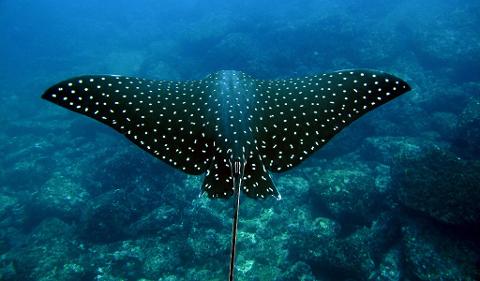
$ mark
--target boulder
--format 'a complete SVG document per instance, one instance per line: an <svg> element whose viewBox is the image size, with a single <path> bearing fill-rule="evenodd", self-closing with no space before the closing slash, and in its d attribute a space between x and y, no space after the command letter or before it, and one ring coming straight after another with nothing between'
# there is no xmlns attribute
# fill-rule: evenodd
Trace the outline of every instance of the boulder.
<svg viewBox="0 0 480 281"><path fill-rule="evenodd" d="M0 221L4 219L8 215L10 211L17 203L17 199L14 197L9 196L2 194L0 194Z"/></svg>
<svg viewBox="0 0 480 281"><path fill-rule="evenodd" d="M453 145L457 152L458 152L465 158L480 160L480 98L472 98L460 116L455 133Z"/></svg>
<svg viewBox="0 0 480 281"><path fill-rule="evenodd" d="M396 193L397 200L405 207L422 213L434 219L447 224L479 227L480 223L480 191L479 187L480 179L480 161L470 161L461 159L450 153L440 149L432 149L421 154L415 155L404 155L397 157L391 170L393 183Z"/></svg>
<svg viewBox="0 0 480 281"><path fill-rule="evenodd" d="M411 221L402 227L402 247L404 251L407 274L413 280L426 280L452 281L456 280L469 281L479 280L480 274L478 267L479 254L474 252L474 244L457 236L442 231L430 223L423 221Z"/></svg>
<svg viewBox="0 0 480 281"><path fill-rule="evenodd" d="M37 193L33 196L32 201L29 207L30 213L38 218L40 216L45 217L52 216L64 219L77 219L82 210L84 209L90 197L87 191L79 183L68 177L64 176L59 173L54 173L52 177L44 183Z"/></svg>
<svg viewBox="0 0 480 281"><path fill-rule="evenodd" d="M87 241L97 243L106 243L113 242L127 238L129 234L128 231L129 230L128 225L134 222L138 215L136 210L129 202L128 194L123 190L117 189L101 195L91 200L82 215L81 224L81 237Z"/></svg>
<svg viewBox="0 0 480 281"><path fill-rule="evenodd" d="M10 268L10 275L15 276L10 280L41 280L43 281L52 280L79 281L84 280L90 280L93 278L88 263L86 265L79 257L82 252L82 248L80 244L76 242L75 231L73 227L56 218L52 218L44 221L36 227L28 238L24 245L13 249L6 254L7 259L12 261Z"/></svg>
<svg viewBox="0 0 480 281"><path fill-rule="evenodd" d="M370 221L379 210L379 205L382 198L382 194L376 187L375 179L371 174L370 169L364 165L348 165L341 169L334 169L324 170L316 177L312 179L312 193L318 203L320 209L324 208L330 216L342 222L347 222L350 224L364 224Z"/></svg>
<svg viewBox="0 0 480 281"><path fill-rule="evenodd" d="M393 247L385 254L379 263L377 267L369 276L368 281L400 281L404 280L403 278L402 257L402 253L399 247Z"/></svg>

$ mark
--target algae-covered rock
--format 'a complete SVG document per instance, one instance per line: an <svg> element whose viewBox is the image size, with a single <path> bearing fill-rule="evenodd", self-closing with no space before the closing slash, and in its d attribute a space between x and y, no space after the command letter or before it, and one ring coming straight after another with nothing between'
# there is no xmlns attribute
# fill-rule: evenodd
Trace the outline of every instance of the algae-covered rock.
<svg viewBox="0 0 480 281"><path fill-rule="evenodd" d="M44 216L55 216L61 218L73 218L78 217L80 212L86 205L89 199L89 195L83 187L72 179L57 173L55 173L39 190L33 197L30 209L37 215L41 214Z"/></svg>
<svg viewBox="0 0 480 281"><path fill-rule="evenodd" d="M316 178L312 188L312 192L326 209L334 218L351 223L364 223L371 220L372 216L378 211L378 205L381 198L381 193L376 189L375 180L369 173L369 169L364 166L353 169L345 169L325 170Z"/></svg>
<svg viewBox="0 0 480 281"><path fill-rule="evenodd" d="M316 219L314 225L315 227L301 235L292 235L291 238L297 244L302 245L299 249L298 259L303 260L310 265L318 275L317 277L328 277L327 280L365 280L376 276L393 275L398 275L398 272L391 273L383 272L378 267L379 262L385 259L385 255L389 252L399 235L399 231L394 214L388 213L383 213L368 227L364 226L346 234L344 230L340 229L339 225L332 220ZM393 261L384 261L386 268L399 268L400 264L392 265ZM385 280L380 278L374 280ZM294 259L292 255L290 259Z"/></svg>
<svg viewBox="0 0 480 281"><path fill-rule="evenodd" d="M382 137L368 137L363 142L359 152L363 159L379 162L390 165L395 156L399 154L414 155L421 153L425 150L426 147L431 147L433 143L423 138L407 137L394 137L388 136Z"/></svg>
<svg viewBox="0 0 480 281"><path fill-rule="evenodd" d="M138 277L142 275L142 262L139 257L133 254L130 254L130 250L122 252L115 252L110 266L112 275L125 280L138 280Z"/></svg>
<svg viewBox="0 0 480 281"><path fill-rule="evenodd" d="M186 242L190 248L192 255L191 259L202 263L207 261L212 262L217 259L215 257L221 256L227 254L229 247L230 237L218 232L214 229L199 229L193 231L188 238ZM201 239L196 238L201 236Z"/></svg>
<svg viewBox="0 0 480 281"><path fill-rule="evenodd" d="M310 188L310 184L305 178L297 176L291 175L286 175L278 178L276 182L276 186L281 195L284 200L296 201L297 200L303 200L309 197Z"/></svg>
<svg viewBox="0 0 480 281"><path fill-rule="evenodd" d="M96 180L101 179L99 187L97 183L92 185L90 193L96 195L119 188L129 190L136 188L139 184L153 188L156 187L163 187L165 182L173 177L175 173L166 172L161 164L159 164L158 160L142 153L133 147L127 146L114 150L107 146L103 148L101 142L107 143L112 140L106 139L98 139L99 145L102 149L96 152L89 161L89 166L94 163L92 176L88 177ZM150 200L158 199L154 197Z"/></svg>
<svg viewBox="0 0 480 281"><path fill-rule="evenodd" d="M402 255L401 251L398 247L394 247L387 252L380 261L376 269L369 276L368 280L373 281L399 281L403 280L404 274L402 266Z"/></svg>
<svg viewBox="0 0 480 281"><path fill-rule="evenodd" d="M83 214L81 229L83 239L97 243L102 242L112 242L124 239L128 236L128 225L132 223L137 216L136 211L129 203L129 198L127 193L123 190L113 190L115 191L108 192L91 200Z"/></svg>
<svg viewBox="0 0 480 281"><path fill-rule="evenodd" d="M450 112L434 112L432 115L430 120L432 129L437 132L438 132L439 135L443 137L450 138L453 132L456 130L458 122L458 115Z"/></svg>
<svg viewBox="0 0 480 281"><path fill-rule="evenodd" d="M279 276L274 279L274 281L291 281L295 280L304 281L314 281L318 280L313 274L310 266L304 262L300 261L299 261L295 263L286 271Z"/></svg>
<svg viewBox="0 0 480 281"><path fill-rule="evenodd" d="M12 166L5 170L2 174L2 178L6 179L4 182L16 189L29 190L35 189L38 184L38 182L42 182L48 179L51 162L45 158L36 158L29 156L27 157L23 157L19 160L12 164Z"/></svg>
<svg viewBox="0 0 480 281"><path fill-rule="evenodd" d="M10 247L8 239L9 237L5 234L7 233L0 232L0 255L4 254L6 252L10 249Z"/></svg>
<svg viewBox="0 0 480 281"><path fill-rule="evenodd" d="M472 226L480 224L480 191L478 187L480 182L480 162L463 160L445 151L438 149L431 149L423 154L406 156L399 156L392 168L392 181L395 186L398 199L404 206L421 212L441 222L457 225L468 225Z"/></svg>
<svg viewBox="0 0 480 281"><path fill-rule="evenodd" d="M287 225L288 229L288 243L287 245L289 253L289 260L296 260L300 259L307 260L315 260L319 257L323 257L327 254L325 245L327 245L336 238L340 230L339 225L334 220L323 217L318 217L314 219L312 224L312 219L308 217L298 220L302 217L297 216L297 219L292 219L295 223Z"/></svg>
<svg viewBox="0 0 480 281"><path fill-rule="evenodd" d="M56 280L75 281L85 280L91 277L89 269L78 258L82 248L75 241L74 229L60 220L54 218L45 220L34 230L22 247L11 250L7 255L13 262L16 274L14 280L33 280L52 281Z"/></svg>
<svg viewBox="0 0 480 281"><path fill-rule="evenodd" d="M0 280L10 281L11 280L19 280L15 278L17 274L15 266L12 260L6 260L2 259L1 261L0 259Z"/></svg>
<svg viewBox="0 0 480 281"><path fill-rule="evenodd" d="M181 230L180 225L176 225L180 216L178 209L168 205L163 205L153 210L149 213L138 220L129 227L129 231L134 237L140 235L154 235L165 236L176 232Z"/></svg>
<svg viewBox="0 0 480 281"><path fill-rule="evenodd" d="M162 274L169 273L177 273L178 275L178 270L181 268L183 260L182 259L182 255L185 254L184 247L176 243L177 247L172 247L172 245L159 241L157 242L152 242L150 246L142 248L144 252L145 258L143 261L143 272L145 276L149 277L153 280Z"/></svg>
<svg viewBox="0 0 480 281"><path fill-rule="evenodd" d="M14 206L17 202L17 199L14 197L9 196L1 194L0 195L0 221L6 216L7 216L9 212Z"/></svg>
<svg viewBox="0 0 480 281"><path fill-rule="evenodd" d="M472 98L460 116L455 135L454 146L462 155L467 158L480 160L480 98Z"/></svg>
<svg viewBox="0 0 480 281"><path fill-rule="evenodd" d="M167 241L162 237L145 237L132 240L126 240L105 244L96 244L91 246L89 250L88 263L95 267L97 279L106 280L126 280L130 281L145 280L158 280L161 276L170 274L177 275L182 264L181 256L185 251L184 245L173 238ZM172 248L170 243L179 244Z"/></svg>
<svg viewBox="0 0 480 281"><path fill-rule="evenodd" d="M415 222L411 221L402 228L403 237L402 242L408 274L415 280L437 280L444 281L449 280L470 281L479 280L480 274L478 267L479 255L473 251L474 245L467 240L463 240L454 235L443 233L433 225L422 222Z"/></svg>
<svg viewBox="0 0 480 281"><path fill-rule="evenodd" d="M312 242L310 253L307 257L309 262L313 268L317 267L322 269L323 274L328 275L335 276L334 280L344 280L350 278L358 278L361 280L366 279L375 268L375 264L370 246L370 242L372 237L368 228L362 228L344 238L337 237L322 243L318 240Z"/></svg>

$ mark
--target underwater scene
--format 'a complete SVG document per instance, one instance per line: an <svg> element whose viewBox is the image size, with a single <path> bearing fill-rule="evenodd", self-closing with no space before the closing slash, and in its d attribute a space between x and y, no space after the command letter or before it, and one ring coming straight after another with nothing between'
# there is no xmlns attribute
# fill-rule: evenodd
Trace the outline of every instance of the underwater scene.
<svg viewBox="0 0 480 281"><path fill-rule="evenodd" d="M107 281L245 280L250 281L359 281L480 280L480 0L379 1L331 0L214 0L62 1L0 0L0 281L98 280Z"/></svg>

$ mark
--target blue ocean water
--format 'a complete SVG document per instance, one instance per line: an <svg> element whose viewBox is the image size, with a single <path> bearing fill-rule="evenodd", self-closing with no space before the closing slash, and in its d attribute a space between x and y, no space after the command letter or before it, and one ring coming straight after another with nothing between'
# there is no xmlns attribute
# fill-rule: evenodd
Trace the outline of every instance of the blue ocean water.
<svg viewBox="0 0 480 281"><path fill-rule="evenodd" d="M233 200L212 200L200 195L202 177L185 175L152 157L106 126L40 99L41 94L53 84L70 77L86 74L116 74L166 80L200 79L220 69L236 69L263 80L297 77L344 69L361 68L383 70L401 77L413 87L412 91L369 113L352 124L301 165L288 172L272 175L283 200L241 198L236 275L240 280L480 280L480 61L480 3L474 0L374 1L220 1L168 0L110 1L4 1L0 2L0 152L0 280L227 280Z"/></svg>

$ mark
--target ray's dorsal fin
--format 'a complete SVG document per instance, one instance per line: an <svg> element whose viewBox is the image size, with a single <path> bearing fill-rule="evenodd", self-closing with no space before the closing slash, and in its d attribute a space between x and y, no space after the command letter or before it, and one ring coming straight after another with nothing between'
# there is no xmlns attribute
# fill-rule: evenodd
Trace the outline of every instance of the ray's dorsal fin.
<svg viewBox="0 0 480 281"><path fill-rule="evenodd" d="M72 78L59 83L48 89L41 97L68 109L90 117L103 123L117 130L142 149L178 169L190 174L200 174L205 172L209 164L213 146L213 141L208 129L205 114L204 94L208 85L207 81L202 80L182 82L150 80L132 77L109 75L93 75Z"/></svg>
<svg viewBox="0 0 480 281"><path fill-rule="evenodd" d="M410 90L409 84L394 76L383 72L368 70L344 70L324 74L281 80L259 80L257 86L259 94L257 105L254 110L255 122L254 130L263 162L270 171L277 172L282 172L296 166L320 148L344 128L352 122L368 112Z"/></svg>

